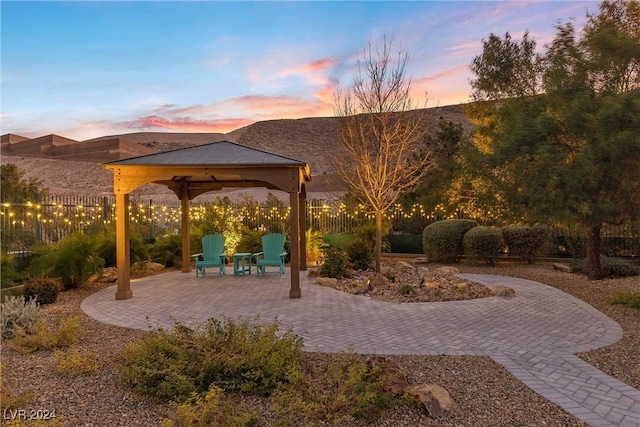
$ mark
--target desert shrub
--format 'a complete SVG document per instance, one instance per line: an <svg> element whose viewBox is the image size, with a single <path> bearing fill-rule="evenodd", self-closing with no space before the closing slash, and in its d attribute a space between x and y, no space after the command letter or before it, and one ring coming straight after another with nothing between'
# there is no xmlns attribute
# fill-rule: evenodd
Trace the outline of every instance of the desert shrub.
<svg viewBox="0 0 640 427"><path fill-rule="evenodd" d="M24 296L26 300L35 299L37 303L42 305L54 303L57 299L60 288L60 284L58 280L46 277L30 278L24 284Z"/></svg>
<svg viewBox="0 0 640 427"><path fill-rule="evenodd" d="M508 225L502 228L502 233L510 255L518 256L522 258L529 264L533 264L537 258L542 254L549 240L550 234L549 228L539 225L535 225L531 226L519 224Z"/></svg>
<svg viewBox="0 0 640 427"><path fill-rule="evenodd" d="M92 275L101 274L105 261L97 254L97 239L95 235L75 232L56 244L48 247L39 247L40 254L36 262L32 263L34 276L43 275L50 277L60 278L64 289L66 290L79 287L86 283Z"/></svg>
<svg viewBox="0 0 640 427"><path fill-rule="evenodd" d="M245 227L242 231L242 236L239 242L237 249L238 252L251 253L256 253L262 251L262 237L265 233L265 232L253 230Z"/></svg>
<svg viewBox="0 0 640 427"><path fill-rule="evenodd" d="M277 320L265 327L245 321L237 322L226 320L209 319L206 323L193 328L178 323L170 330L155 330L146 337L129 345L126 350L120 372L124 382L137 392L166 401L184 402L194 393L206 393L212 385L227 391L269 395L278 383L286 379L289 371L300 364L303 340L289 330L279 335Z"/></svg>
<svg viewBox="0 0 640 427"><path fill-rule="evenodd" d="M344 251L330 246L325 252L325 255L323 263L319 270L320 276L335 278L342 278L348 276L347 266L348 260Z"/></svg>
<svg viewBox="0 0 640 427"><path fill-rule="evenodd" d="M355 418L363 419L369 422L373 421L393 402L393 395L384 388L389 382L389 378L382 375L383 364L375 363L368 363L351 352L325 356L321 363L309 364L303 368L292 372L288 382L282 384L272 398L274 409L278 415L277 426L313 426L325 421L332 425L345 425Z"/></svg>
<svg viewBox="0 0 640 427"><path fill-rule="evenodd" d="M354 268L360 270L366 270L372 266L374 246L371 241L360 238L356 238L348 243L345 247L345 250L350 261Z"/></svg>
<svg viewBox="0 0 640 427"><path fill-rule="evenodd" d="M608 301L612 304L617 304L626 305L633 308L640 310L640 291L627 291L623 292L619 291L614 294L614 296Z"/></svg>
<svg viewBox="0 0 640 427"><path fill-rule="evenodd" d="M452 263L457 261L459 256L464 253L463 239L466 232L478 225L475 221L462 219L448 219L435 222L426 227L423 232L423 246L424 252L430 262Z"/></svg>
<svg viewBox="0 0 640 427"><path fill-rule="evenodd" d="M0 411L4 416L9 410L22 409L34 398L34 392L30 390L20 393L15 393L15 382L5 377L7 370L4 366L0 366L0 389L3 397L0 400Z"/></svg>
<svg viewBox="0 0 640 427"><path fill-rule="evenodd" d="M38 319L29 332L21 328L17 328L14 336L11 342L12 347L24 353L32 353L39 350L51 350L62 347L68 347L74 344L80 339L81 333L81 328L77 317L73 317L62 321L58 320L55 331L51 329L43 318Z"/></svg>
<svg viewBox="0 0 640 427"><path fill-rule="evenodd" d="M178 268L182 266L182 236L179 234L170 234L157 238L151 246L149 252L151 260L167 267L174 267ZM202 251L201 236L195 233L190 233L190 247L192 253L198 253Z"/></svg>
<svg viewBox="0 0 640 427"><path fill-rule="evenodd" d="M79 349L74 346L65 351L63 350L55 350L53 354L56 361L56 370L61 373L76 375L82 375L95 372L101 367L97 360L97 354L85 349Z"/></svg>
<svg viewBox="0 0 640 427"><path fill-rule="evenodd" d="M164 419L161 425L163 427L188 427L231 426L240 427L257 425L258 419L257 414L253 411L249 410L246 406L224 395L223 391L220 387L211 386L204 397L194 392L186 401L181 403L176 406L176 415L174 420Z"/></svg>
<svg viewBox="0 0 640 427"><path fill-rule="evenodd" d="M39 319L40 315L39 307L34 299L25 300L24 296L17 297L9 296L4 302L0 304L0 317L1 323L2 339L8 339L13 338L17 329L30 332L33 327Z"/></svg>
<svg viewBox="0 0 640 427"><path fill-rule="evenodd" d="M405 296L415 294L416 291L413 285L409 284L403 284L398 287L397 291L399 295Z"/></svg>
<svg viewBox="0 0 640 427"><path fill-rule="evenodd" d="M471 229L464 235L463 240L464 253L474 259L484 261L491 265L496 265L498 255L504 248L504 242L500 229L496 227L482 226L478 226Z"/></svg>
<svg viewBox="0 0 640 427"><path fill-rule="evenodd" d="M607 278L624 277L634 276L640 274L639 270L624 259L607 257L601 254L600 259L603 277ZM579 260L573 260L571 264L572 270L577 273L586 274L587 272L587 264L586 259L581 259Z"/></svg>
<svg viewBox="0 0 640 427"><path fill-rule="evenodd" d="M97 236L96 249L97 254L105 260L105 267L112 267L116 265L116 236L115 231L111 229L101 231ZM150 260L149 247L139 233L132 233L130 236L130 262L132 265L138 262Z"/></svg>

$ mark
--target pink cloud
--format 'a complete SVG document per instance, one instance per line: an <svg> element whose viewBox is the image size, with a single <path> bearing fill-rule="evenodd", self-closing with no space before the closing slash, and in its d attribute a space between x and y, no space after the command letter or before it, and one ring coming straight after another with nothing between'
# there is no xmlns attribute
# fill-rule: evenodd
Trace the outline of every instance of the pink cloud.
<svg viewBox="0 0 640 427"><path fill-rule="evenodd" d="M216 132L225 133L238 128L249 125L255 121L244 118L233 118L213 120L197 120L189 118L176 118L174 119L156 116L152 115L138 118L134 120L117 124L120 126L132 129L164 129L181 132Z"/></svg>
<svg viewBox="0 0 640 427"><path fill-rule="evenodd" d="M280 74L281 76L306 74L319 72L327 69L333 66L338 62L337 58L324 58L308 62L295 67L293 67L283 70Z"/></svg>

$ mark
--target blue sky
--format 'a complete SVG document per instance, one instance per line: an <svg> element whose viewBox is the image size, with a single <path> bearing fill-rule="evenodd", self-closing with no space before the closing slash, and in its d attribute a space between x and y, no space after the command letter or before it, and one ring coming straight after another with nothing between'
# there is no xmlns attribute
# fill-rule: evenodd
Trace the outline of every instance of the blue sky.
<svg viewBox="0 0 640 427"><path fill-rule="evenodd" d="M502 36L507 30L518 39L528 29L541 47L553 38L555 23L573 18L580 28L587 10L596 13L598 2L588 1L464 1L250 2L182 1L35 2L1 1L1 132L34 137L53 133L80 140L112 134L146 131L177 132L228 132L260 120L325 116L332 116L335 88L350 86L356 63L370 39L377 46L384 32L393 36L393 51L404 48L411 53L407 73L411 79L414 97L420 107L425 103L425 91L429 93L427 107L469 102L469 66L474 56L481 53L481 40L492 32Z"/></svg>

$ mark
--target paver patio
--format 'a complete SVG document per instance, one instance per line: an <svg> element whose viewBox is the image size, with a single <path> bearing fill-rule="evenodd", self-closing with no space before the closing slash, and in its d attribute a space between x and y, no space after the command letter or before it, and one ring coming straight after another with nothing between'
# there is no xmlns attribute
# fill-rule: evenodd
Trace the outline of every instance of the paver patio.
<svg viewBox="0 0 640 427"><path fill-rule="evenodd" d="M460 276L488 285L503 284L515 289L517 298L493 297L467 301L395 304L347 294L317 285L302 271L301 278L302 299L289 299L290 282L288 269L285 276L245 276L241 277L210 275L196 279L195 274L171 272L132 281L133 299L114 300L115 286L100 291L83 300L81 307L86 314L105 323L137 329L168 328L176 322L198 324L210 318L253 319L269 324L277 317L282 328L290 328L304 338L305 350L335 352L353 348L355 352L365 354L485 355L501 364L527 386L592 426L640 427L640 391L609 376L578 358L573 354L613 344L623 336L618 324L579 299L544 284L518 278L481 274L464 274Z"/></svg>

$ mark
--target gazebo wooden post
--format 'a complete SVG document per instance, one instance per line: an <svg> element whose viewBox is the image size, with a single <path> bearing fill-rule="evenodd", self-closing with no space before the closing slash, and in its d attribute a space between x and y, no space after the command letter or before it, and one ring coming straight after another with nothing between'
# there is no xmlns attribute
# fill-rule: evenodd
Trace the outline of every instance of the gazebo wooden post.
<svg viewBox="0 0 640 427"><path fill-rule="evenodd" d="M306 185L302 184L301 188L301 192L299 194L299 218L300 242L300 271L307 271L306 256L306 233L307 229L306 218Z"/></svg>
<svg viewBox="0 0 640 427"><path fill-rule="evenodd" d="M130 246L129 223L129 193L118 193L116 195L116 256L117 278L117 288L115 296L116 300L122 300L132 298L132 292L130 286Z"/></svg>
<svg viewBox="0 0 640 427"><path fill-rule="evenodd" d="M188 274L191 270L190 245L190 229L189 206L189 193L185 182L182 187L181 196L181 224L182 246L182 267L181 271Z"/></svg>
<svg viewBox="0 0 640 427"><path fill-rule="evenodd" d="M299 217L300 213L299 204L299 192L290 192L290 205L291 209L290 216L290 255L291 277L290 298L301 298L300 279L300 234L299 229L300 225L300 221Z"/></svg>

